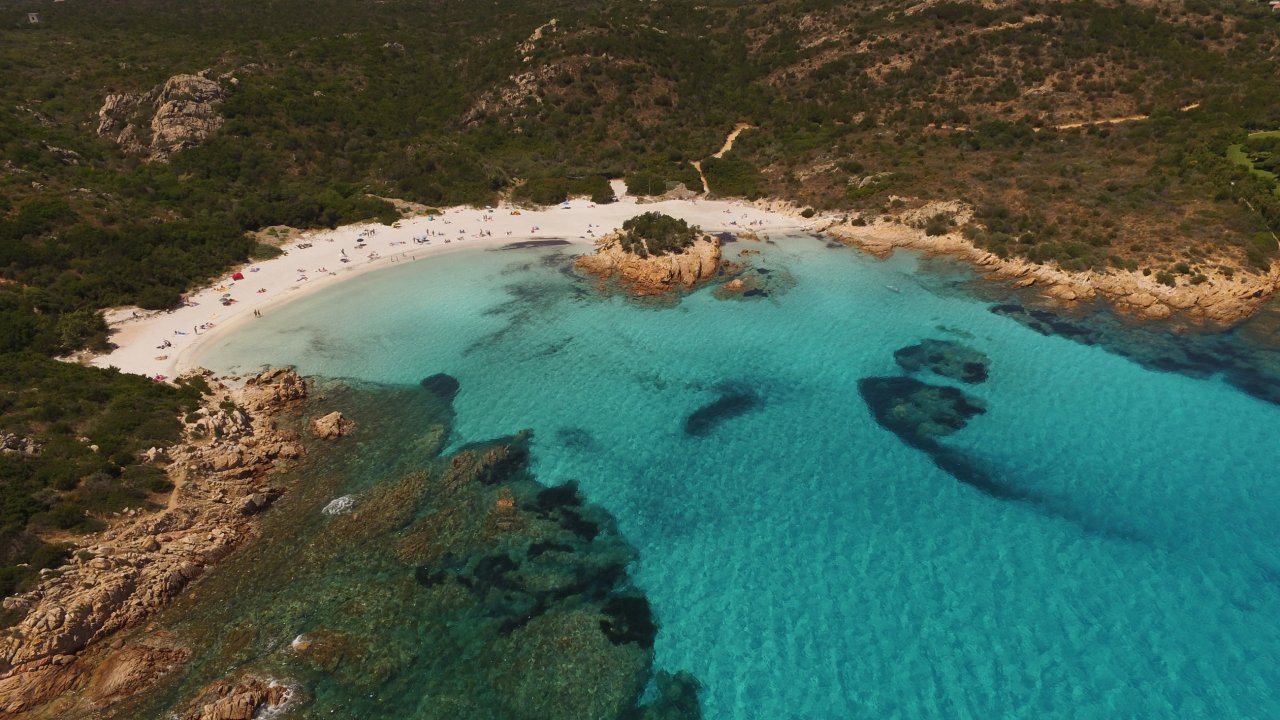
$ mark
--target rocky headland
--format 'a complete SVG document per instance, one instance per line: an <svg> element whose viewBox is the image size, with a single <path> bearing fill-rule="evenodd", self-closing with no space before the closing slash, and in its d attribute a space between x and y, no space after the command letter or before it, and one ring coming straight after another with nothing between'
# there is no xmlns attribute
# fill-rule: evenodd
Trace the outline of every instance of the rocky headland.
<svg viewBox="0 0 1280 720"><path fill-rule="evenodd" d="M990 280L1006 282L1017 288L1030 288L1049 301L1070 307L1097 300L1106 301L1120 313L1143 320L1184 320L1197 325L1230 326L1252 315L1275 294L1280 284L1280 267L1273 266L1268 272L1206 270L1206 281L1196 284L1180 282L1173 286L1163 284L1153 275L1118 269L1069 271L1052 264L1039 264L1023 258L1003 258L979 247L958 232L930 235L924 231L925 220L940 214L950 218L956 228L972 221L972 210L958 201L930 203L892 218L876 217L855 225L844 218L828 218L814 228L842 242L882 257L900 247L956 257L972 264Z"/></svg>
<svg viewBox="0 0 1280 720"><path fill-rule="evenodd" d="M107 94L99 111L98 135L116 142L128 152L145 156L152 161L164 161L177 152L197 145L222 126L223 118L217 110L224 98L224 91L217 81L204 74L176 74L147 92Z"/></svg>
<svg viewBox="0 0 1280 720"><path fill-rule="evenodd" d="M625 230L599 239L594 254L579 257L574 265L579 271L599 278L605 288L608 281L613 281L630 295L638 297L667 295L674 292L687 291L717 275L721 266L721 249L719 239L709 235L701 236L679 252L663 254L641 254L625 248L622 241L626 236Z"/></svg>
<svg viewBox="0 0 1280 720"><path fill-rule="evenodd" d="M149 634L145 642L128 644L111 639L117 632L143 624L211 566L259 533L254 515L271 505L282 491L270 482L269 472L278 461L298 459L305 453L296 432L279 429L275 416L296 407L306 395L306 385L294 371L276 369L249 379L242 388L229 388L205 370L196 372L209 386L202 408L187 416L183 442L171 448L148 450L147 459L164 468L175 487L165 507L154 511L130 509L97 534L89 537L64 566L43 572L38 588L4 599L4 610L19 619L0 633L0 716L64 717L73 709L104 706L143 690L186 660L189 650L167 640L164 633ZM189 717L207 720L251 717L279 691L256 693L234 688L208 702L209 712L196 712Z"/></svg>

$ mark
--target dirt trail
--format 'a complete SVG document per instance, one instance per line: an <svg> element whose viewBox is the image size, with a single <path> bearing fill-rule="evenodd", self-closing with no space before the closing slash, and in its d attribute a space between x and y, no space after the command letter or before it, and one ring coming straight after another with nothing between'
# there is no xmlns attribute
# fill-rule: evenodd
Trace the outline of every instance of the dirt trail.
<svg viewBox="0 0 1280 720"><path fill-rule="evenodd" d="M701 161L697 160L693 160L689 162L698 172L702 186L702 194L704 195L708 194L709 190L708 183L702 168Z"/></svg>
<svg viewBox="0 0 1280 720"><path fill-rule="evenodd" d="M712 157L718 159L723 157L727 152L731 151L736 140L740 133L747 129L751 129L755 127L747 123L738 123L727 137L722 147L719 151L712 155Z"/></svg>
<svg viewBox="0 0 1280 720"><path fill-rule="evenodd" d="M709 157L719 159L732 150L734 144L738 136L746 129L752 129L756 127L748 123L738 123L728 135L720 150ZM702 166L702 160L691 160L690 163L698 172L702 185L702 194L709 194L709 187Z"/></svg>
<svg viewBox="0 0 1280 720"><path fill-rule="evenodd" d="M1137 114L1133 115L1099 119L1095 120L1074 122L1054 125L1049 127L1056 130L1073 129L1083 127L1114 124L1138 121L1149 119L1150 116L1146 114ZM1186 112L1200 107L1200 102L1197 101L1179 108L1179 112Z"/></svg>
<svg viewBox="0 0 1280 720"><path fill-rule="evenodd" d="M1052 129L1063 130L1090 126L1105 125L1137 121L1148 119L1150 116L1143 114L1132 115L1108 118L1059 124L1050 126Z"/></svg>

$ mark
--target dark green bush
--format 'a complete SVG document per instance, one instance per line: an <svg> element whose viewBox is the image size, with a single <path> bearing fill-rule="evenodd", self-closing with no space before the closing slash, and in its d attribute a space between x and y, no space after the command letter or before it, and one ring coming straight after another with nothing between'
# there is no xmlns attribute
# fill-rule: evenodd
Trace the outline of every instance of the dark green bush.
<svg viewBox="0 0 1280 720"><path fill-rule="evenodd" d="M675 253L692 244L698 236L699 228L689 226L687 222L658 212L648 212L632 217L623 223L624 234L621 241L624 248L633 253L643 256Z"/></svg>

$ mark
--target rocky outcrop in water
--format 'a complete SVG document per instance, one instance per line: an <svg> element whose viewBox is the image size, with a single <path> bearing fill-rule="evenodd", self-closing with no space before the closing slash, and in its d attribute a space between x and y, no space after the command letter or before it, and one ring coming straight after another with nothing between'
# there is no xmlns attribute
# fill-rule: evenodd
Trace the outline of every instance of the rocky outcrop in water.
<svg viewBox="0 0 1280 720"><path fill-rule="evenodd" d="M283 706L290 700L291 690L286 686L262 678L250 676L237 682L219 681L206 688L192 703L193 708L180 717L184 720L252 720Z"/></svg>
<svg viewBox="0 0 1280 720"><path fill-rule="evenodd" d="M350 420L344 417L340 411L334 411L323 416L312 420L310 424L310 430L317 437L329 440L334 440L350 433L355 424Z"/></svg>
<svg viewBox="0 0 1280 720"><path fill-rule="evenodd" d="M268 506L280 492L269 483L267 473L278 460L299 458L304 452L295 433L277 430L273 416L305 395L305 387L293 371L269 371L253 379L239 395L206 374L212 392L187 426L185 442L167 450L169 479L176 485L167 507L156 511L129 510L106 530L94 536L61 567L44 573L37 589L4 600L4 609L18 618L0 637L0 713L15 713L37 706L66 691L91 685L98 689L87 696L94 702L105 702L146 685L179 661L182 651L136 648L113 658L111 669L97 668L83 653L116 632L143 623L204 572L256 533L249 516ZM254 409L250 414L236 407L235 400Z"/></svg>
<svg viewBox="0 0 1280 720"><path fill-rule="evenodd" d="M715 277L720 269L721 253L719 240L711 236L705 236L696 240L688 247L677 253L642 256L625 250L618 235L610 235L598 240L595 254L580 256L575 263L575 268L581 272L597 277L602 281L615 281L632 296L658 296L691 289L700 283Z"/></svg>
<svg viewBox="0 0 1280 720"><path fill-rule="evenodd" d="M717 286L713 292L714 297L723 300L761 300L780 295L796 286L796 279L789 271L779 268L747 267L736 273L732 279Z"/></svg>
<svg viewBox="0 0 1280 720"><path fill-rule="evenodd" d="M175 669L187 660L189 654L185 649L166 647L155 647L139 644L128 644L116 651L95 669L85 692L97 703L105 705L134 694L149 687L157 680Z"/></svg>
<svg viewBox="0 0 1280 720"><path fill-rule="evenodd" d="M203 75L178 74L145 93L123 93L107 95L99 112L98 135L112 140L131 153L145 155L151 161L165 161L174 153L197 145L222 126L223 119L216 109L224 98L223 90L217 82Z"/></svg>

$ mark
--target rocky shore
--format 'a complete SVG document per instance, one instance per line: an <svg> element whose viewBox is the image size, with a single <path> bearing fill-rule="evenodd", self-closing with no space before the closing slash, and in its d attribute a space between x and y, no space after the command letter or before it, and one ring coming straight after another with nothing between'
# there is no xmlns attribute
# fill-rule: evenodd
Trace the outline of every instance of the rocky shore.
<svg viewBox="0 0 1280 720"><path fill-rule="evenodd" d="M164 633L150 634L142 644L111 641L115 633L144 623L202 573L258 533L254 515L272 504L282 491L271 484L268 472L278 462L299 458L305 453L297 433L277 428L275 415L295 407L306 395L306 385L292 370L267 370L238 389L228 388L205 370L197 373L211 386L201 409L188 416L183 442L172 448L151 450L147 457L164 468L175 487L165 507L157 511L131 510L92 537L60 568L44 571L38 588L4 600L4 610L22 617L0 633L0 717L62 717L85 714L143 690L188 658L187 649L167 642ZM187 715L193 720L227 720L253 717L264 703L279 701L281 692L250 679L245 687L229 686Z"/></svg>
<svg viewBox="0 0 1280 720"><path fill-rule="evenodd" d="M922 220L940 213L953 218L957 227L971 220L971 211L959 202L931 203L889 221L877 218L859 226L832 217L814 228L838 240L882 257L901 247L952 256L970 262L989 279L1011 283L1014 287L1032 288L1046 299L1069 307L1101 298L1121 313L1144 320L1184 320L1203 325L1230 326L1250 316L1275 294L1280 284L1280 268L1273 266L1268 273L1236 271L1229 277L1218 269L1206 272L1207 280L1199 284L1180 283L1173 287L1159 283L1154 275L1116 269L1074 272L1020 258L1002 258L977 246L957 232L931 236L924 232Z"/></svg>
<svg viewBox="0 0 1280 720"><path fill-rule="evenodd" d="M659 296L679 291L687 291L699 284L716 276L721 266L721 250L719 240L712 236L703 236L678 253L642 256L625 250L621 242L621 233L615 233L597 240L595 254L580 256L574 265L579 271L599 278L602 282L615 281L629 294L636 297Z"/></svg>

